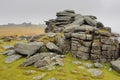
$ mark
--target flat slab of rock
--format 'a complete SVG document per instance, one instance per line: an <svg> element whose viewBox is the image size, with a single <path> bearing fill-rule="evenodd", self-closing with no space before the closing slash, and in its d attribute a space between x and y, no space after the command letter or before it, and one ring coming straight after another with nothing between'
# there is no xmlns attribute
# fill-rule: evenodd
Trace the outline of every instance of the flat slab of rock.
<svg viewBox="0 0 120 80"><path fill-rule="evenodd" d="M96 26L97 21L94 20L89 17L85 16L84 19L86 24L90 25L91 26Z"/></svg>
<svg viewBox="0 0 120 80"><path fill-rule="evenodd" d="M103 68L103 65L99 63L94 63L94 67L97 68Z"/></svg>
<svg viewBox="0 0 120 80"><path fill-rule="evenodd" d="M50 32L52 33L48 33L47 36L51 38L52 37L54 37L58 34L54 33Z"/></svg>
<svg viewBox="0 0 120 80"><path fill-rule="evenodd" d="M5 61L5 63L11 63L17 60L22 57L22 56L18 54L13 54L15 55L8 56Z"/></svg>
<svg viewBox="0 0 120 80"><path fill-rule="evenodd" d="M23 73L26 75L34 74L38 71L32 70L27 70Z"/></svg>
<svg viewBox="0 0 120 80"><path fill-rule="evenodd" d="M83 65L87 68L92 68L94 66L90 63L84 63Z"/></svg>
<svg viewBox="0 0 120 80"><path fill-rule="evenodd" d="M0 55L4 54L4 52L0 52Z"/></svg>
<svg viewBox="0 0 120 80"><path fill-rule="evenodd" d="M87 70L91 75L93 77L101 77L103 73L101 70L97 69L89 69Z"/></svg>
<svg viewBox="0 0 120 80"><path fill-rule="evenodd" d="M50 78L47 80L57 80L57 79L53 77L54 78Z"/></svg>
<svg viewBox="0 0 120 80"><path fill-rule="evenodd" d="M31 56L32 55L35 53L44 45L43 42L32 42L28 44L23 43L19 43L15 44L15 51L23 55Z"/></svg>
<svg viewBox="0 0 120 80"><path fill-rule="evenodd" d="M11 45L6 45L8 46L2 46L2 48L6 50L13 49L15 47Z"/></svg>
<svg viewBox="0 0 120 80"><path fill-rule="evenodd" d="M4 52L2 53L8 56L12 55L16 53L15 50L8 50Z"/></svg>
<svg viewBox="0 0 120 80"><path fill-rule="evenodd" d="M120 73L120 60L115 60L117 61L111 61L111 65L114 70Z"/></svg>
<svg viewBox="0 0 120 80"><path fill-rule="evenodd" d="M34 80L41 80L48 74L44 73L39 76L35 76L31 79Z"/></svg>
<svg viewBox="0 0 120 80"><path fill-rule="evenodd" d="M69 26L65 26L64 32L66 33L73 32L75 28L79 28L81 26L77 25L71 25Z"/></svg>
<svg viewBox="0 0 120 80"><path fill-rule="evenodd" d="M73 64L80 65L83 63L79 61L71 61Z"/></svg>
<svg viewBox="0 0 120 80"><path fill-rule="evenodd" d="M41 58L40 54L37 54L29 58L20 65L20 66L25 67L31 65L36 62Z"/></svg>
<svg viewBox="0 0 120 80"><path fill-rule="evenodd" d="M46 45L46 46L50 51L60 54L62 54L62 50L57 46L53 43L52 42L48 42Z"/></svg>

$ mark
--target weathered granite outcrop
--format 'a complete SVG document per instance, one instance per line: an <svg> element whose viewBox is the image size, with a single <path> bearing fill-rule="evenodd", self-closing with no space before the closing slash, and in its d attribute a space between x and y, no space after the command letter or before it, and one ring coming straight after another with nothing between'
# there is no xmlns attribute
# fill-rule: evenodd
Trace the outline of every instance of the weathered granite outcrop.
<svg viewBox="0 0 120 80"><path fill-rule="evenodd" d="M44 31L49 32L57 33L61 32L64 33L65 38L61 40L65 43L65 42L69 42L70 48L67 49L70 50L73 57L80 59L86 60L90 59L96 62L108 62L112 60L114 60L118 58L120 54L119 53L119 43L117 39L119 35L117 34L113 34L110 27L105 27L102 22L97 21L97 17L90 15L85 15L77 14L72 10L66 10L56 13L57 18L56 19L52 19L46 22L47 26L46 30ZM58 43L60 41L59 39ZM66 43L65 45L67 45Z"/></svg>

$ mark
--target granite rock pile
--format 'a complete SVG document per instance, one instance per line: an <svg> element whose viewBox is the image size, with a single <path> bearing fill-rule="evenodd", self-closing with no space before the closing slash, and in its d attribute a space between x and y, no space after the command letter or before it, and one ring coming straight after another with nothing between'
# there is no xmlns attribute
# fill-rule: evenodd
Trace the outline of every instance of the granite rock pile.
<svg viewBox="0 0 120 80"><path fill-rule="evenodd" d="M69 42L70 46L65 48L70 48L67 50L70 50L73 57L80 59L86 60L90 59L96 62L109 62L109 61L117 59L119 56L119 43L117 39L120 36L117 34L115 34L111 32L111 28L109 27L105 27L101 22L97 21L97 17L90 15L85 15L77 14L72 10L65 10L60 12L59 11L56 15L57 17L58 18L47 21L46 20L47 27L45 31L48 32L58 33L60 32L64 33L65 39L62 41L67 42Z"/></svg>
<svg viewBox="0 0 120 80"><path fill-rule="evenodd" d="M74 14L75 16L75 12L72 10L64 10L66 11L57 12L56 14L57 18L56 19L52 19L48 21L46 21L46 23L49 27L48 26L45 30L45 32L52 32L50 31L55 32L62 32L64 28L65 25L72 23L75 19Z"/></svg>
<svg viewBox="0 0 120 80"><path fill-rule="evenodd" d="M5 63L11 63L21 58L27 57L26 58L26 59L20 66L24 67L32 65L35 67L45 70L51 70L55 69L55 66L64 66L64 63L62 58L64 58L64 56L61 50L58 46L51 42L49 42L46 44L42 42L34 42L26 43L20 42L22 43L16 43L14 47L12 48L7 49L5 52L1 53L2 54L6 55L7 56L5 60Z"/></svg>

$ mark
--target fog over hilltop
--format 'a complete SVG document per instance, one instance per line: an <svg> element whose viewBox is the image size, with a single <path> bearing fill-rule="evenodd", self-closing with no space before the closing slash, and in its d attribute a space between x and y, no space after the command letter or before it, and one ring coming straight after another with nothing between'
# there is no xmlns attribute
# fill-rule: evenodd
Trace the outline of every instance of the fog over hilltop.
<svg viewBox="0 0 120 80"><path fill-rule="evenodd" d="M44 21L55 18L56 16L55 17L56 12L65 10L66 9L70 9L75 10L76 13L79 13L83 15L93 15L98 17L98 21L101 21L105 26L109 26L111 27L113 32L118 32L119 34L119 30L120 12L120 0L0 0L0 24L14 23L18 24L24 22L31 22L35 24L39 24L39 23L43 24L44 22Z"/></svg>

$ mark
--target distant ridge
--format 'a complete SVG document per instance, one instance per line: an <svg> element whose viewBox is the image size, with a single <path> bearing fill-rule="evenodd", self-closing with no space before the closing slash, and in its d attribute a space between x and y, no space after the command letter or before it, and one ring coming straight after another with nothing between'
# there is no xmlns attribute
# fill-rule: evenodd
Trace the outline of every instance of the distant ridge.
<svg viewBox="0 0 120 80"><path fill-rule="evenodd" d="M43 27L47 27L46 26L45 24L32 24L31 22L27 23L28 22L24 22L20 24L11 23L0 25L0 27L15 27L13 26L18 27L38 27L36 26L41 27L39 26Z"/></svg>

